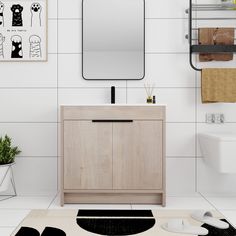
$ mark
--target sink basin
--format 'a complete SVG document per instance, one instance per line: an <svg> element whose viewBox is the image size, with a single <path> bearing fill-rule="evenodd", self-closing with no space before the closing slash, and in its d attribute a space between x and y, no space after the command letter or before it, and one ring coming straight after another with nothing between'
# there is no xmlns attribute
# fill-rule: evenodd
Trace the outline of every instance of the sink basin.
<svg viewBox="0 0 236 236"><path fill-rule="evenodd" d="M230 173L236 173L236 133L201 133L203 134L199 134L199 141L202 154L206 163L217 171L221 173L229 174Z"/></svg>

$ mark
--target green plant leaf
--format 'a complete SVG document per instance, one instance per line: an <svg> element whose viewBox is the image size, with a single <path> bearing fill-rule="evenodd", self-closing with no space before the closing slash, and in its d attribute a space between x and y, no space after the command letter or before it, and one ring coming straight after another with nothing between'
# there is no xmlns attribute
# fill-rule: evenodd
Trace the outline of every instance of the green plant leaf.
<svg viewBox="0 0 236 236"><path fill-rule="evenodd" d="M7 135L4 136L6 137L0 137L0 165L10 164L14 162L15 161L15 157L21 153L21 152L18 147L13 147L11 142L11 138Z"/></svg>

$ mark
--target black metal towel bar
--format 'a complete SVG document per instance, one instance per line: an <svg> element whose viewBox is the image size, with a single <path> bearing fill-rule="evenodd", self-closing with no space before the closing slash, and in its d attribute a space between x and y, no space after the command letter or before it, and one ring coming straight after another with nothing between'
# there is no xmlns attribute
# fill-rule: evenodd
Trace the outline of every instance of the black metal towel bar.
<svg viewBox="0 0 236 236"><path fill-rule="evenodd" d="M189 7L186 11L189 17L189 32L187 36L185 37L188 39L189 43L189 62L192 68L197 71L202 71L202 69L196 67L193 63L193 54L196 53L236 53L236 45L198 45L193 43L197 41L196 36L194 39L193 36L193 31L199 30L197 29L199 28L193 27L193 20L236 20L236 17L217 17L209 18L201 17L197 18L194 13L194 18L193 15L193 11L223 11L221 10L230 11L235 11L235 16L236 14L236 4L193 4L192 1L194 0L189 0ZM232 28L236 29L235 27Z"/></svg>

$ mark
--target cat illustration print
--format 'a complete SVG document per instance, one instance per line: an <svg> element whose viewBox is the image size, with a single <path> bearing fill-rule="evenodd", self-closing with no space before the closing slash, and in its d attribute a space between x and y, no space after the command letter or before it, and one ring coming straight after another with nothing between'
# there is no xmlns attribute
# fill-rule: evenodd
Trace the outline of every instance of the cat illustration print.
<svg viewBox="0 0 236 236"><path fill-rule="evenodd" d="M5 38L0 32L0 59L4 59L4 44L3 46L5 39Z"/></svg>
<svg viewBox="0 0 236 236"><path fill-rule="evenodd" d="M21 36L17 35L15 35L11 37L12 45L11 58L17 58L15 59L20 58L18 59L23 58L22 42L22 40Z"/></svg>
<svg viewBox="0 0 236 236"><path fill-rule="evenodd" d="M42 6L38 3L33 3L31 6L31 27L36 26L41 26L41 18Z"/></svg>
<svg viewBox="0 0 236 236"><path fill-rule="evenodd" d="M4 5L0 0L0 27L4 27Z"/></svg>
<svg viewBox="0 0 236 236"><path fill-rule="evenodd" d="M32 37L31 35L29 39L30 45L30 58L40 58L42 57L41 46L41 39L40 37L36 35L32 35Z"/></svg>
<svg viewBox="0 0 236 236"><path fill-rule="evenodd" d="M14 6L13 4L11 8L12 14L12 26L23 26L22 14L23 8L20 4L14 4Z"/></svg>

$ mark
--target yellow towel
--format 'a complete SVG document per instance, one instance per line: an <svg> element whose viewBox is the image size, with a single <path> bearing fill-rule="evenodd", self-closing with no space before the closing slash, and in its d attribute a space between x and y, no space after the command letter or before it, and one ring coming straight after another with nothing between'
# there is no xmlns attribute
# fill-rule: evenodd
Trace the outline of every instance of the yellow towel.
<svg viewBox="0 0 236 236"><path fill-rule="evenodd" d="M236 101L236 69L203 69L202 72L202 86L201 90L202 94L202 103L214 103L218 102L227 103L235 103Z"/></svg>

